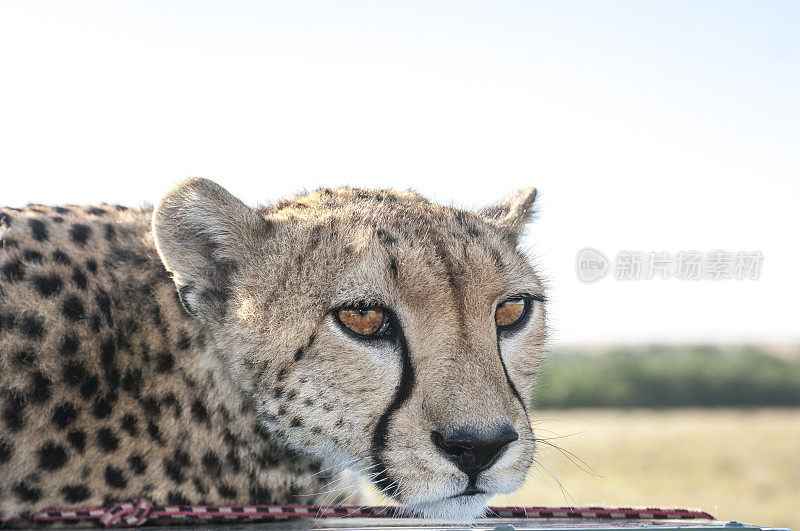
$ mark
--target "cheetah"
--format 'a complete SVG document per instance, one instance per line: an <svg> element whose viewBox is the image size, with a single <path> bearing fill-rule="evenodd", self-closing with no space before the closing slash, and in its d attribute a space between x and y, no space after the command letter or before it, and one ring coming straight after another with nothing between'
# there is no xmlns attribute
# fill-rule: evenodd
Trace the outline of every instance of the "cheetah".
<svg viewBox="0 0 800 531"><path fill-rule="evenodd" d="M533 459L535 441L529 420L529 406L546 337L545 291L542 280L517 243L530 218L536 190L527 188L477 212L434 204L413 191L324 189L253 209L210 180L195 178L181 182L150 209L115 206L30 206L0 209L0 508L5 518L52 508L94 508L143 497L157 504L308 504L320 493L338 492L334 478L344 469L353 470L414 515L461 520L478 518L492 495L520 488Z"/></svg>

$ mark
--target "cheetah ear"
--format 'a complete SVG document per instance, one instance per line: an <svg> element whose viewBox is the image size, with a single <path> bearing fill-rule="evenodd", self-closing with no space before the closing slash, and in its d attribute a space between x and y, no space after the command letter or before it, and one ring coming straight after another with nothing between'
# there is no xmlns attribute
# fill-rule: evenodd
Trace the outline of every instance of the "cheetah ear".
<svg viewBox="0 0 800 531"><path fill-rule="evenodd" d="M220 186L207 179L193 178L181 182L161 199L153 213L152 227L156 248L166 269L172 274L182 303L187 311L194 316L203 319L211 317L210 311L222 312L228 295L230 277L242 261L253 254L270 232L270 223Z"/></svg>
<svg viewBox="0 0 800 531"><path fill-rule="evenodd" d="M498 202L484 208L479 211L480 214L487 218L493 223L504 229L516 240L520 235L526 224L530 221L533 211L532 207L537 193L535 188L531 187L521 189Z"/></svg>

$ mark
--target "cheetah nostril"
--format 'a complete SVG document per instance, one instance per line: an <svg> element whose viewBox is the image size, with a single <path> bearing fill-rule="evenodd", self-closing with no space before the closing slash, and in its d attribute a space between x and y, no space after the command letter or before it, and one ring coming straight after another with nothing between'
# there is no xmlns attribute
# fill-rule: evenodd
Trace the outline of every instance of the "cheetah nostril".
<svg viewBox="0 0 800 531"><path fill-rule="evenodd" d="M461 470L469 476L473 476L491 467L502 454L509 444L517 440L518 435L511 425L507 423L489 433L482 433L470 428L456 428L447 437L436 431L431 433L431 439L436 447Z"/></svg>

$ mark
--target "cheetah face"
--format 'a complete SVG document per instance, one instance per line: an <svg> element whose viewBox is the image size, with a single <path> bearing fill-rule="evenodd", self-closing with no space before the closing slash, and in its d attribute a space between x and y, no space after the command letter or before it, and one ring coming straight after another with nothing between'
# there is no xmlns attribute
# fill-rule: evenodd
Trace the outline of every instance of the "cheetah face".
<svg viewBox="0 0 800 531"><path fill-rule="evenodd" d="M182 183L162 200L154 214L154 236L164 264L171 271L186 310L206 325L214 340L207 356L253 404L266 428L289 447L362 472L380 490L420 516L465 520L481 515L492 494L512 492L521 486L533 459L534 439L527 412L545 333L545 302L542 284L531 266L516 249L516 239L527 221L535 191L528 189L478 213L438 206L413 193L346 189L323 190L266 208L250 209L211 181L196 179Z"/></svg>

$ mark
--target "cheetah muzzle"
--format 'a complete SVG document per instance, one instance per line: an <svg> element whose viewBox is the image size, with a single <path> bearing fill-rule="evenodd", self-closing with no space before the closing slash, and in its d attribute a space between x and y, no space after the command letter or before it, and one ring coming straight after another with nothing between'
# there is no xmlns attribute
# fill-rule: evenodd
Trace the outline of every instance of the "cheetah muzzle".
<svg viewBox="0 0 800 531"><path fill-rule="evenodd" d="M0 506L6 516L53 507L88 507L145 496L157 503L314 503L325 493L327 503L354 501L337 473L346 467L359 473L383 493L420 516L465 520L481 515L491 495L520 488L533 459L534 441L528 410L545 335L545 307L542 281L516 246L529 218L536 191L527 188L477 213L434 204L412 192L323 189L266 207L250 208L208 179L189 179L165 195L154 210L117 207L39 206L0 210Z"/></svg>

